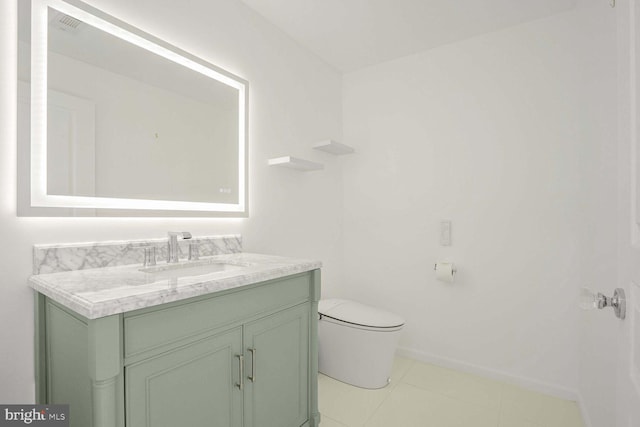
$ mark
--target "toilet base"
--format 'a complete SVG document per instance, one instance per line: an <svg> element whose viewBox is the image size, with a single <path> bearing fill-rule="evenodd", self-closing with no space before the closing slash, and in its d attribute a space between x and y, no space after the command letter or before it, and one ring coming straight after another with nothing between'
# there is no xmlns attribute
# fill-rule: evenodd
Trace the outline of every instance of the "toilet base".
<svg viewBox="0 0 640 427"><path fill-rule="evenodd" d="M373 389L382 388L389 384L395 353L399 338L400 328L391 331L367 330L341 325L321 319L318 326L319 358L319 372L342 382L362 388Z"/></svg>

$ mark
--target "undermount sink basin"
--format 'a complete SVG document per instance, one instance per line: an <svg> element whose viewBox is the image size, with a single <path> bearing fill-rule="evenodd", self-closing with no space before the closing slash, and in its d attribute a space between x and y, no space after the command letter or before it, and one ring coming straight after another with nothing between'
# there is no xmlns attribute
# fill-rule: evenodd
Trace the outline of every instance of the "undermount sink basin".
<svg viewBox="0 0 640 427"><path fill-rule="evenodd" d="M237 264L233 264L222 262L193 262L187 263L171 264L141 268L140 271L151 274L157 279L174 278L190 276L198 276L212 273L236 270L245 267L245 266Z"/></svg>

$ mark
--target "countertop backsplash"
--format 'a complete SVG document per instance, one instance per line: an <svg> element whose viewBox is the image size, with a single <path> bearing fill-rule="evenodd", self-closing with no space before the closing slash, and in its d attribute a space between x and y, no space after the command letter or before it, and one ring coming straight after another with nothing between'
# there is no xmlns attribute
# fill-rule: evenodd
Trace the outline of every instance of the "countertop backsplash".
<svg viewBox="0 0 640 427"><path fill-rule="evenodd" d="M34 245L33 252L33 275L59 272L119 266L142 263L144 256L144 247L156 246L156 257L159 262L167 258L167 238L158 238L156 239L74 243L60 244L48 244ZM208 256L237 253L242 252L242 235L222 235L220 236L195 236L191 239L178 241L180 258L187 258L189 244L197 241L200 256L204 257Z"/></svg>

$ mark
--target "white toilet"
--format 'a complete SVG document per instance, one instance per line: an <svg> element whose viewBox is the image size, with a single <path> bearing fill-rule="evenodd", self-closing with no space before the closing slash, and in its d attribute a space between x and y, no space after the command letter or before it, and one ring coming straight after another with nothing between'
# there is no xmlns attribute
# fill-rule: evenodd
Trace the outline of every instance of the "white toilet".
<svg viewBox="0 0 640 427"><path fill-rule="evenodd" d="M363 388L374 389L385 387L389 382L395 353L404 320L395 314L349 300L339 299L326 299L320 301L318 310L320 318L318 327L319 343L319 372L346 383Z"/></svg>

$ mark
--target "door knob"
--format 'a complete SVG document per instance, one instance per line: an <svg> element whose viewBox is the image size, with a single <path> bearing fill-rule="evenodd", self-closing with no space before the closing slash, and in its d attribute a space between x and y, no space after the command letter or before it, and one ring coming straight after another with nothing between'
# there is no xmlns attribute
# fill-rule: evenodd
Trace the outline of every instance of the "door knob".
<svg viewBox="0 0 640 427"><path fill-rule="evenodd" d="M582 288L580 296L580 307L585 310L598 309L602 309L606 307L612 307L616 316L621 319L624 319L626 315L626 302L624 290L621 288L616 288L612 297L608 297L600 293L596 293L587 288Z"/></svg>

